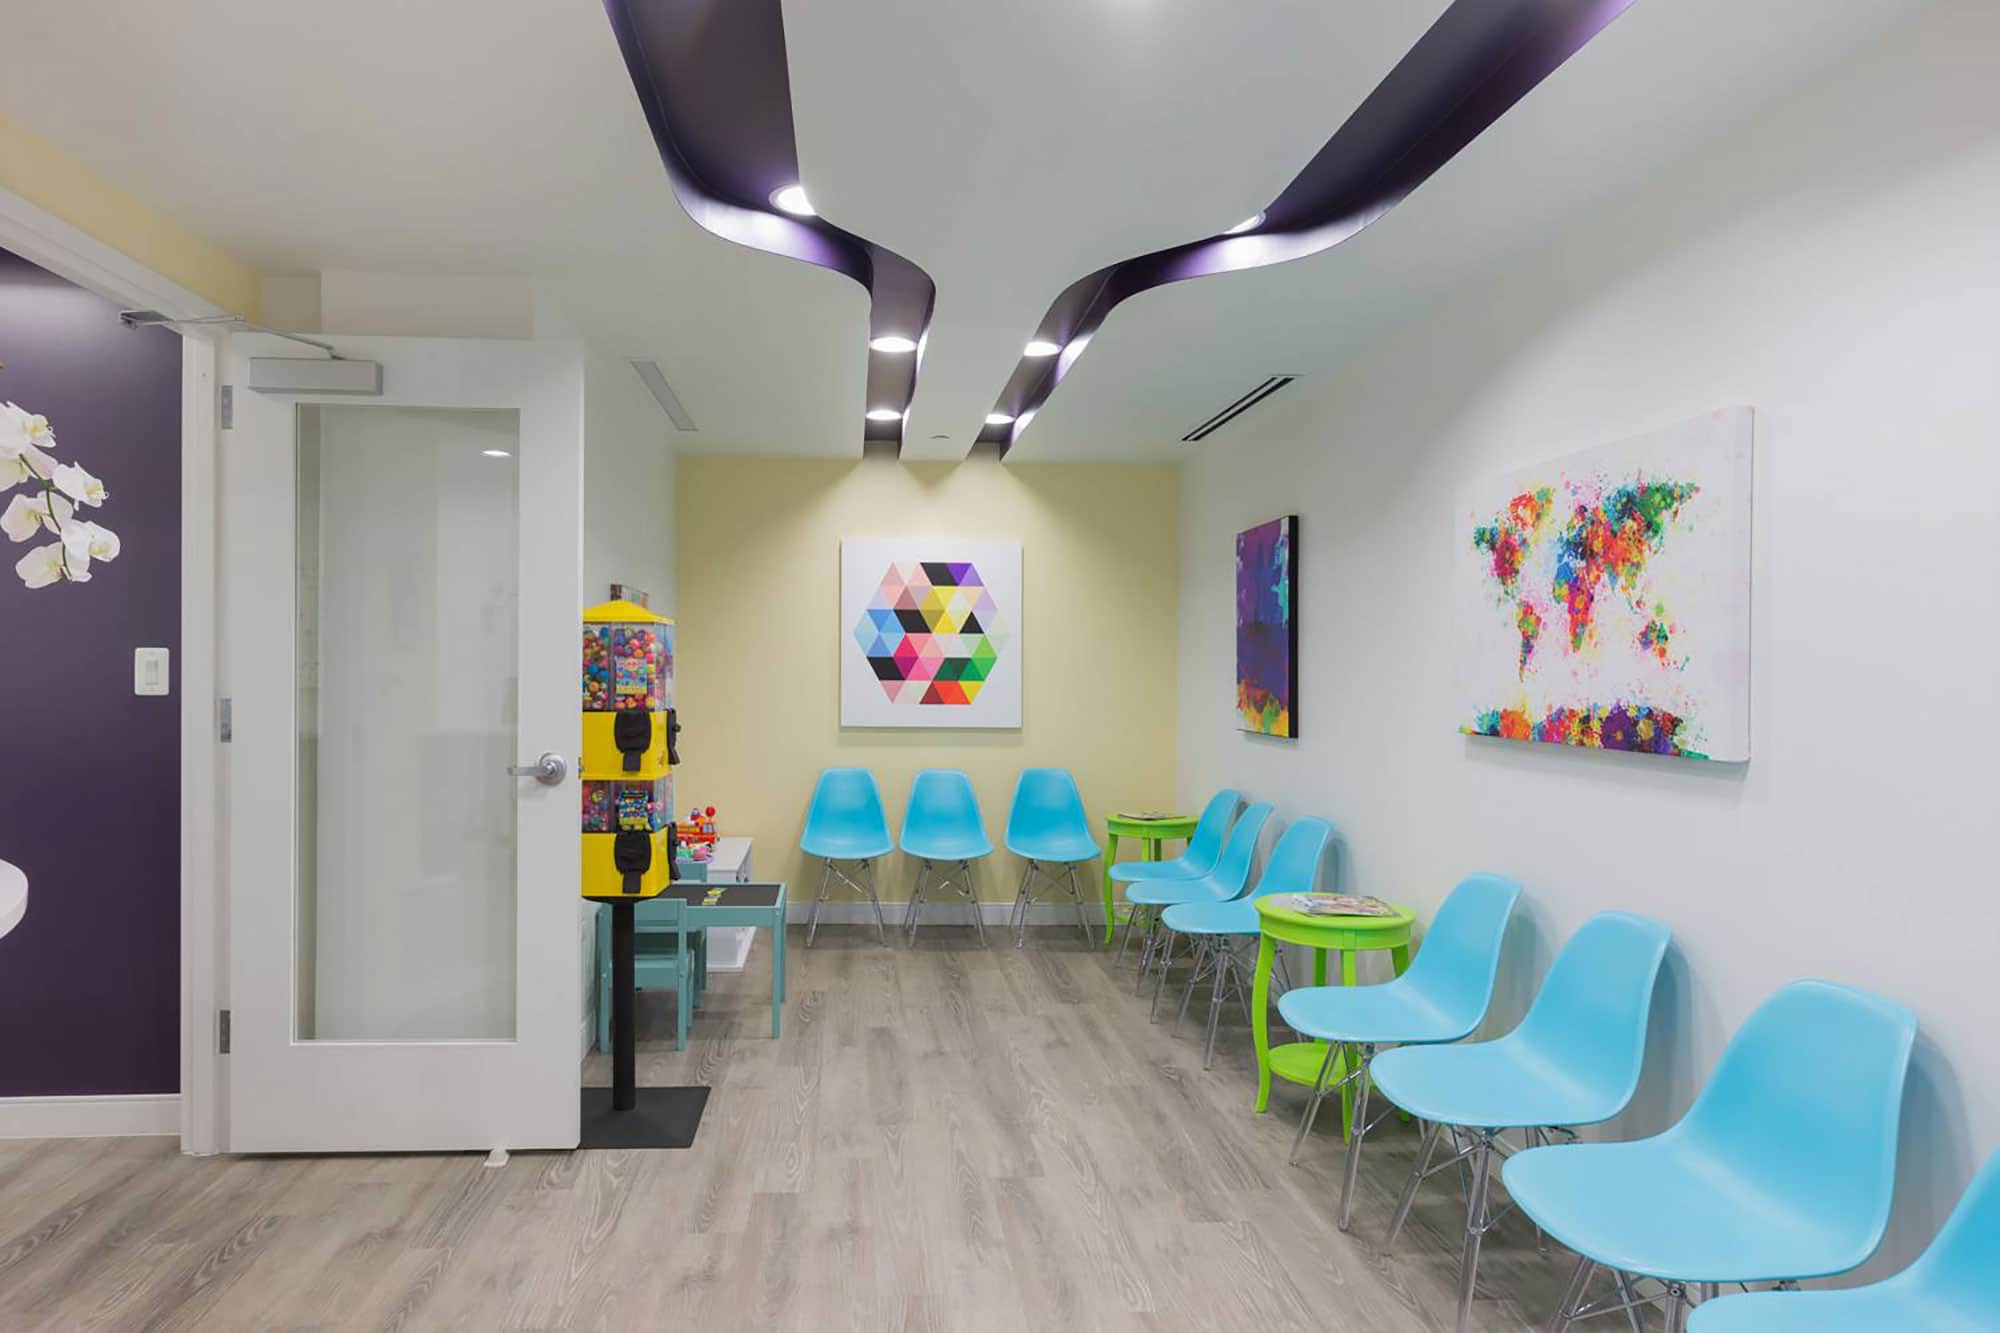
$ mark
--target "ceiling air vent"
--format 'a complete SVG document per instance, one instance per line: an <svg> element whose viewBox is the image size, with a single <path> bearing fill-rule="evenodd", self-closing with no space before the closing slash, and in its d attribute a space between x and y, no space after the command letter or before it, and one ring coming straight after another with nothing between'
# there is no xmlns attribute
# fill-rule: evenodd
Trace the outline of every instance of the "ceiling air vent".
<svg viewBox="0 0 2000 1333"><path fill-rule="evenodd" d="M1183 442L1198 442L1236 419L1294 381L1298 376L1291 374L1274 374L1226 406L1182 437Z"/></svg>
<svg viewBox="0 0 2000 1333"><path fill-rule="evenodd" d="M695 425L656 361L648 360L644 361L634 360L631 365L677 430L687 432L697 430Z"/></svg>

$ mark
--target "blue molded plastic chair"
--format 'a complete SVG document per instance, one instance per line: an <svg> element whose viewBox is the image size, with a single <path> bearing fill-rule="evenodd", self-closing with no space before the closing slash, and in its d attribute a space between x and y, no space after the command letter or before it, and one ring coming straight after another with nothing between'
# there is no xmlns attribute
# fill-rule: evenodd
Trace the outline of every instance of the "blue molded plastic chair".
<svg viewBox="0 0 2000 1333"><path fill-rule="evenodd" d="M836 876L873 903L880 937L886 943L886 926L875 885L874 862L895 850L875 781L869 770L857 768L824 769L817 780L800 843L803 853L826 862L811 913L806 944L810 948L815 938L821 907L826 900L830 877ZM852 862L868 876L865 883L841 868L838 862Z"/></svg>
<svg viewBox="0 0 2000 1333"><path fill-rule="evenodd" d="M706 931L687 929L684 903L678 898L660 897L635 904L635 984L638 989L670 987L676 995L676 1050L685 1050L691 1009L701 1005L706 985ZM597 911L595 965L597 984L596 1034L598 1050L607 1053L611 1051L612 968L611 909L607 904Z"/></svg>
<svg viewBox="0 0 2000 1333"><path fill-rule="evenodd" d="M1941 1330L1953 1333L2000 1329L2000 1284L1993 1277L2000 1269L2000 1153L1994 1154L1974 1180L1930 1247L1908 1269L1882 1282L1850 1290L1801 1292L1779 1291L1726 1296L1698 1307L1688 1322L1689 1333L1884 1333L1889 1330Z"/></svg>
<svg viewBox="0 0 2000 1333"><path fill-rule="evenodd" d="M1184 991L1175 1029L1184 1017L1197 983L1206 977L1212 983L1203 1068L1210 1066L1221 1008L1232 996L1241 1002L1248 1022L1251 968L1234 952L1234 941L1241 938L1258 939L1262 931L1253 900L1277 892L1311 892L1317 885L1321 859L1334 831L1331 822L1320 818L1306 818L1293 822L1279 838L1254 889L1246 896L1227 901L1179 903L1165 908L1161 919L1167 930L1195 938L1195 964Z"/></svg>
<svg viewBox="0 0 2000 1333"><path fill-rule="evenodd" d="M1553 1326L1559 1331L1584 1314L1585 1288L1594 1269L1604 1268L1618 1280L1619 1298L1629 1299L1630 1279L1647 1277L1664 1283L1668 1333L1677 1333L1692 1289L1728 1282L1793 1281L1845 1272L1864 1262L1880 1244L1891 1208L1903 1087L1917 1026L1911 1013L1896 1003L1844 986L1807 979L1780 988L1749 1017L1727 1045L1710 1081L1681 1121L1659 1136L1631 1142L1584 1144L1524 1152L1507 1162L1502 1175L1513 1200L1543 1231L1582 1256ZM1892 1322L1876 1328L1916 1327Z"/></svg>
<svg viewBox="0 0 2000 1333"><path fill-rule="evenodd" d="M933 889L952 888L968 902L980 943L985 943L978 899L972 879L972 861L985 858L993 852L971 782L962 770L931 769L918 772L912 787L901 833L902 852L919 860L918 874L909 902L905 930L910 942L914 943L927 886ZM954 868L939 872L937 864L946 863Z"/></svg>
<svg viewBox="0 0 2000 1333"><path fill-rule="evenodd" d="M1372 1063L1374 1085L1390 1102L1426 1122L1416 1166L1406 1184L1387 1237L1392 1244L1407 1218L1422 1179L1439 1171L1468 1165L1470 1177L1456 1329L1467 1328L1482 1237L1497 1219L1487 1206L1496 1139L1502 1130L1521 1129L1531 1146L1575 1126L1601 1123L1622 1112L1635 1091L1642 1069L1653 991L1671 934L1665 926L1634 914L1607 911L1585 921L1557 955L1526 1017L1512 1032L1494 1041L1456 1045L1406 1046L1379 1054ZM1457 1151L1443 1163L1431 1165L1437 1142L1448 1126Z"/></svg>
<svg viewBox="0 0 2000 1333"><path fill-rule="evenodd" d="M1164 911L1178 904L1214 904L1240 899L1249 886L1251 867L1262 830L1274 808L1268 803L1258 803L1247 808L1231 829L1226 845L1212 872L1195 879L1153 881L1129 886L1126 900L1136 906L1156 909L1153 928L1148 931L1140 965L1141 986L1149 967L1158 964L1153 1001L1154 1018L1172 956L1176 934L1165 926Z"/></svg>
<svg viewBox="0 0 2000 1333"><path fill-rule="evenodd" d="M1241 793L1231 789L1222 789L1208 801L1181 855L1167 860L1121 862L1108 867L1111 882L1128 885L1142 881L1197 878L1211 872L1220 856L1230 823L1242 801ZM1126 927L1120 942L1118 961L1122 962L1124 951L1141 912L1129 906L1129 899Z"/></svg>
<svg viewBox="0 0 2000 1333"><path fill-rule="evenodd" d="M1291 1161L1295 1159L1326 1094L1350 1088L1357 1103L1349 1135L1338 1226L1348 1229L1362 1141L1373 1126L1369 1121L1369 1069L1378 1047L1451 1043L1469 1036L1483 1020L1491 1002L1505 930L1522 891L1519 882L1493 873L1467 875L1440 905L1415 958L1403 975L1381 985L1304 987L1288 991L1280 998L1279 1011L1286 1024L1305 1037L1328 1043L1327 1056L1293 1143ZM1328 1088L1337 1065L1346 1072L1339 1086Z"/></svg>
<svg viewBox="0 0 2000 1333"><path fill-rule="evenodd" d="M1078 787L1069 771L1051 768L1030 768L1020 774L1012 802L1005 838L1007 850L1024 861L1024 869L1014 906L1017 948L1023 943L1037 877L1068 886L1087 945L1091 943L1091 933L1075 878L1076 866L1098 857L1101 849L1092 836ZM1059 881L1051 866L1063 868L1065 878Z"/></svg>

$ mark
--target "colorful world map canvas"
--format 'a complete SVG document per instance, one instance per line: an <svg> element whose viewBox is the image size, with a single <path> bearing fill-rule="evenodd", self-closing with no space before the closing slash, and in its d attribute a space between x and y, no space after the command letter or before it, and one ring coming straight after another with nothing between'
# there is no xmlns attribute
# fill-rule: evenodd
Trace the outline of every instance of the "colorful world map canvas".
<svg viewBox="0 0 2000 1333"><path fill-rule="evenodd" d="M841 720L842 726L1008 728L1021 726L1021 553L1019 543L936 540L852 540L843 542L841 558Z"/></svg>
<svg viewBox="0 0 2000 1333"><path fill-rule="evenodd" d="M1749 759L1751 551L1753 412L1727 408L1650 434L1538 465L1475 487L1459 507L1453 550L1457 726L1468 735L1726 761Z"/></svg>
<svg viewBox="0 0 2000 1333"><path fill-rule="evenodd" d="M1298 639L1296 595L1297 518L1288 516L1239 532L1236 542L1236 697L1240 730L1296 739L1298 711L1296 674Z"/></svg>

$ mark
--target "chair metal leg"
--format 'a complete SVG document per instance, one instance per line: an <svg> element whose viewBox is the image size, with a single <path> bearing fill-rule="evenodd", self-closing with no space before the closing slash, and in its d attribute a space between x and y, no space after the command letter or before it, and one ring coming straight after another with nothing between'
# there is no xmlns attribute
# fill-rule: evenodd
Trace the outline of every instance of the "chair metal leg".
<svg viewBox="0 0 2000 1333"><path fill-rule="evenodd" d="M1139 917L1144 909L1128 902L1126 906L1126 919L1120 935L1120 942L1113 966L1121 966Z"/></svg>
<svg viewBox="0 0 2000 1333"><path fill-rule="evenodd" d="M1678 1284L1668 1284L1664 1309L1664 1323L1665 1333L1684 1333L1687 1308L1686 1288Z"/></svg>
<svg viewBox="0 0 2000 1333"><path fill-rule="evenodd" d="M876 873L873 861L862 861L861 868L867 877L866 890L868 899L872 903L877 920L879 942L887 944L886 922L876 886Z"/></svg>
<svg viewBox="0 0 2000 1333"><path fill-rule="evenodd" d="M1209 937L1204 936L1196 938L1193 971L1178 1008L1173 1033L1176 1038L1189 1008L1192 996L1196 988L1195 984L1203 974L1204 960L1210 945Z"/></svg>
<svg viewBox="0 0 2000 1333"><path fill-rule="evenodd" d="M1156 963L1160 946L1160 936L1162 932L1161 915L1165 909L1159 907L1149 908L1148 921L1135 986L1135 994L1142 993L1149 971Z"/></svg>
<svg viewBox="0 0 2000 1333"><path fill-rule="evenodd" d="M1016 899L1013 917L1010 923L1015 929L1017 949L1024 946L1028 909L1031 898L1032 880L1037 864L1031 860L1026 863Z"/></svg>
<svg viewBox="0 0 2000 1333"><path fill-rule="evenodd" d="M982 948L986 945L983 924L983 909L978 897L976 887L973 882L972 863L968 860L960 862L964 890L970 905L976 936Z"/></svg>
<svg viewBox="0 0 2000 1333"><path fill-rule="evenodd" d="M832 864L829 859L823 863L822 878L810 912L806 945L809 949L814 942L822 904L826 901L829 880L832 870Z"/></svg>
<svg viewBox="0 0 2000 1333"><path fill-rule="evenodd" d="M1175 941L1178 935L1170 930L1166 933L1163 956L1158 966L1153 997L1148 1021L1157 1021L1157 1010L1167 975L1170 970Z"/></svg>
<svg viewBox="0 0 2000 1333"><path fill-rule="evenodd" d="M1219 1021L1220 1012L1226 1001L1226 989L1232 982L1236 985L1239 998L1243 993L1240 980L1234 977L1235 960L1226 938L1217 938L1211 944L1211 967L1213 979L1202 1068L1211 1068Z"/></svg>
<svg viewBox="0 0 2000 1333"><path fill-rule="evenodd" d="M1646 1333L1640 1313L1640 1301L1629 1275L1621 1271L1617 1273L1616 1279L1621 1299L1625 1304L1625 1311L1633 1333Z"/></svg>
<svg viewBox="0 0 2000 1333"><path fill-rule="evenodd" d="M1393 1245L1412 1209L1417 1191L1428 1169L1443 1127L1438 1122L1425 1122L1421 1135L1418 1157L1413 1170L1405 1186L1384 1242L1385 1249Z"/></svg>
<svg viewBox="0 0 2000 1333"><path fill-rule="evenodd" d="M921 861L908 905L903 930L908 945L914 945L924 899L924 889L925 881L932 868L932 863L927 859Z"/></svg>
<svg viewBox="0 0 2000 1333"><path fill-rule="evenodd" d="M1495 1153L1490 1134L1475 1131L1472 1167L1472 1181L1467 1200L1467 1220L1459 1286L1459 1296L1455 1328L1458 1333L1465 1333L1468 1327L1476 1280L1477 1265L1484 1233L1487 1228L1487 1203L1492 1162Z"/></svg>
<svg viewBox="0 0 2000 1333"><path fill-rule="evenodd" d="M1548 1333L1568 1333L1577 1312L1581 1307L1590 1277L1596 1267L1595 1263L1588 1258L1580 1256L1548 1329Z"/></svg>
<svg viewBox="0 0 2000 1333"><path fill-rule="evenodd" d="M1075 907L1078 923L1084 937L1087 949L1094 949L1096 945L1095 936L1087 919L1080 892L1076 880L1076 866L1072 862L1067 868L1067 879L1069 891Z"/></svg>
<svg viewBox="0 0 2000 1333"><path fill-rule="evenodd" d="M1288 1164L1295 1164L1300 1148L1311 1129L1327 1089L1338 1048L1334 1043L1329 1043L1327 1052L1304 1110L1288 1158Z"/></svg>
<svg viewBox="0 0 2000 1333"><path fill-rule="evenodd" d="M1347 1072L1356 1085L1353 1118L1348 1140L1343 1182L1337 1222L1338 1229L1344 1232L1350 1230L1352 1207L1363 1141L1369 1126L1370 1094L1369 1070L1374 1052L1373 1045L1350 1046ZM1330 1044L1328 1062L1330 1068L1333 1048Z"/></svg>

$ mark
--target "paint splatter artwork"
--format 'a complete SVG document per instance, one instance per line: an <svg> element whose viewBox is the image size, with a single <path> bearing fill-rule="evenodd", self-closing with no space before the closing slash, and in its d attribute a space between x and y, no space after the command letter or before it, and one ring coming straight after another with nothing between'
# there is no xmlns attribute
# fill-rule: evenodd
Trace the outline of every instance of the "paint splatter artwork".
<svg viewBox="0 0 2000 1333"><path fill-rule="evenodd" d="M1017 727L1021 725L1021 551L1018 542L851 540L841 543L841 613L844 635L841 675L842 726L933 727Z"/></svg>
<svg viewBox="0 0 2000 1333"><path fill-rule="evenodd" d="M1298 735L1296 570L1297 548L1297 518L1290 515L1240 532L1236 539L1236 698L1240 730L1293 739Z"/></svg>
<svg viewBox="0 0 2000 1333"><path fill-rule="evenodd" d="M1456 691L1459 729L1468 735L1738 762L1749 759L1751 500L1753 413L1733 407L1635 439L1559 459L1476 487L1462 504L1455 537Z"/></svg>

